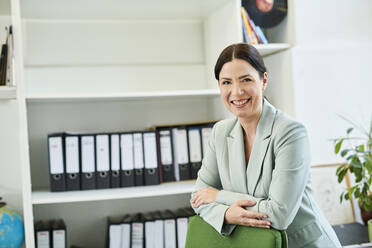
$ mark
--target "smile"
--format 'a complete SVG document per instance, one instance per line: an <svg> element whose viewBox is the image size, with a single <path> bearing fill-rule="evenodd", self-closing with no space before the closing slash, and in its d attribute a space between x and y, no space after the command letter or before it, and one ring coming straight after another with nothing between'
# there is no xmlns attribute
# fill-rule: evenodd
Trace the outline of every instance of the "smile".
<svg viewBox="0 0 372 248"><path fill-rule="evenodd" d="M251 99L250 97L249 99L233 100L229 103L231 103L236 106L239 107L244 107Z"/></svg>

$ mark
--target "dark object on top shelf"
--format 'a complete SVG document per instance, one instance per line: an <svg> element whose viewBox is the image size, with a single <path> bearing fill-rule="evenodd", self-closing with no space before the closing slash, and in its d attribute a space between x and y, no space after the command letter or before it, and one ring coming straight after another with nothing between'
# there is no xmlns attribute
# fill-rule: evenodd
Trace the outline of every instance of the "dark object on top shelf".
<svg viewBox="0 0 372 248"><path fill-rule="evenodd" d="M250 17L254 22L258 26L265 28L271 28L277 25L284 19L287 14L287 0L243 0L242 3L243 6L247 11Z"/></svg>

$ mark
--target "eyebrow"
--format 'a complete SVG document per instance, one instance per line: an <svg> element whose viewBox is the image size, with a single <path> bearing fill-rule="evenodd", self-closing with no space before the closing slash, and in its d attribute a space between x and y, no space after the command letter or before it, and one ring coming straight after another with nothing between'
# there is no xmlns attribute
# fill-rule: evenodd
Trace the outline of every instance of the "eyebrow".
<svg viewBox="0 0 372 248"><path fill-rule="evenodd" d="M237 78L240 79L250 76L251 78L252 76L250 74L247 74L243 75ZM221 78L219 79L221 80L231 80L231 78L223 77Z"/></svg>

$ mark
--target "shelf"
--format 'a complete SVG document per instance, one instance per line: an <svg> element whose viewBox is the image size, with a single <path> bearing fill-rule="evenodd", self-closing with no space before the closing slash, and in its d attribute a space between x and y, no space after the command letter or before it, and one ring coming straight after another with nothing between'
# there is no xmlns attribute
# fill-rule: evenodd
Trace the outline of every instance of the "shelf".
<svg viewBox="0 0 372 248"><path fill-rule="evenodd" d="M3 99L16 99L16 87L0 86L0 100Z"/></svg>
<svg viewBox="0 0 372 248"><path fill-rule="evenodd" d="M106 101L127 100L144 100L148 99L171 98L181 98L204 97L215 97L219 96L219 89L205 89L203 90L175 91L148 92L117 93L107 94L109 93L101 94L29 94L26 98L28 103L37 102L69 102L94 101Z"/></svg>
<svg viewBox="0 0 372 248"><path fill-rule="evenodd" d="M262 44L254 45L254 46L259 52L263 57L271 55L290 48L290 44L284 43L274 43L270 44Z"/></svg>
<svg viewBox="0 0 372 248"><path fill-rule="evenodd" d="M148 186L141 186L126 188L106 189L98 190L80 191L58 192L50 192L46 190L42 191L34 191L32 194L32 205L44 204L67 203L78 202L95 201L99 201L121 199L127 199L164 196L182 194L187 194L192 192L195 182L193 179L188 181L165 183L160 185Z"/></svg>

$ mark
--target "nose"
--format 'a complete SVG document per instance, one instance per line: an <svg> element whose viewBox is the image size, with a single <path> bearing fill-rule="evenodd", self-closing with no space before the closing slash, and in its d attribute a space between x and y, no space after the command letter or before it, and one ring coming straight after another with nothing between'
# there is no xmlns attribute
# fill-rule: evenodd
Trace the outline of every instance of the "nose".
<svg viewBox="0 0 372 248"><path fill-rule="evenodd" d="M234 83L232 89L232 94L235 96L239 96L243 94L244 92L242 88L241 88L239 83Z"/></svg>

